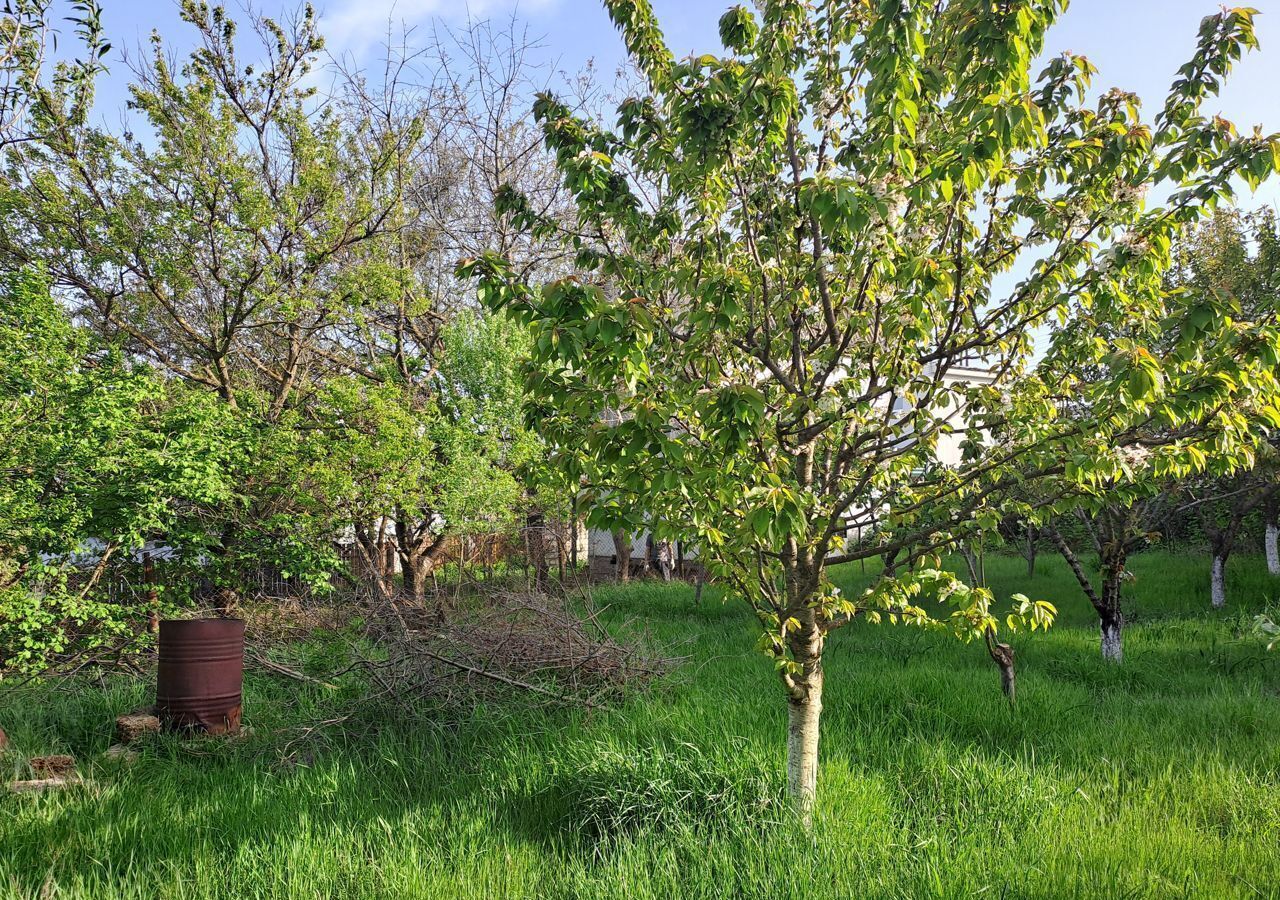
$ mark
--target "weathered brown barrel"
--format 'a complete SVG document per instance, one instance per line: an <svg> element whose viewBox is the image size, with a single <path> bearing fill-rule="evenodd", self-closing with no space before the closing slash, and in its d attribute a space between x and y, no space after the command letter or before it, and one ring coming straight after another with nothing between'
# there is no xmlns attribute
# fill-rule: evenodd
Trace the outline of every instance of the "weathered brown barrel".
<svg viewBox="0 0 1280 900"><path fill-rule="evenodd" d="M218 734L239 731L241 715L245 622L232 619L201 619L197 620L165 620L160 622L157 682L157 714L167 729L187 728Z"/></svg>

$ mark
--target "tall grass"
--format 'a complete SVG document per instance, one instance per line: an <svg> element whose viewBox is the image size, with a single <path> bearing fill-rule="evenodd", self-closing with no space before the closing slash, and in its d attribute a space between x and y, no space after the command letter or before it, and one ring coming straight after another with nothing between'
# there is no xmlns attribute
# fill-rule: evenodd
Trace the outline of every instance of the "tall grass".
<svg viewBox="0 0 1280 900"><path fill-rule="evenodd" d="M124 897L936 897L1200 897L1280 895L1280 654L1267 655L1243 627L1253 612L1276 604L1280 586L1257 557L1232 559L1229 611L1209 610L1206 559L1150 553L1135 559L1124 666L1103 664L1092 614L1059 561L1045 558L1029 580L1020 559L989 559L988 577L997 594L1019 591L1057 603L1062 619L1047 636L1017 637L1019 706L1008 708L984 648L917 631L855 623L829 641L818 816L811 835L797 830L778 800L786 711L769 662L753 652L752 619L743 609L708 596L695 608L691 588L647 583L598 589L614 628L644 627L691 659L681 670L611 710L478 709L460 723L438 711L377 709L296 744L298 725L325 718L332 699L307 686L250 676L245 714L255 733L238 741L159 740L133 765L103 760L113 715L145 700L145 685L120 684L68 694L30 689L0 710L0 721L24 753L67 751L81 759L87 787L44 797L0 797L0 896ZM845 590L855 590L866 576L854 565L836 573Z"/></svg>

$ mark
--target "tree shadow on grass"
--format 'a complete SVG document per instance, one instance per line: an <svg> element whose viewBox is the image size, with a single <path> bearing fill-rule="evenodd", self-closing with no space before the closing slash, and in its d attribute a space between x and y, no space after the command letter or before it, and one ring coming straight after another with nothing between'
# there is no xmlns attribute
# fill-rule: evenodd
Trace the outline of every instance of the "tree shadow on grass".
<svg viewBox="0 0 1280 900"><path fill-rule="evenodd" d="M761 830L776 826L790 819L780 770L744 740L718 745L714 754L696 745L678 741L627 744L582 739L565 745L544 778L527 784L524 792L508 795L503 808L506 824L531 839L600 856L618 840L643 836L690 836L730 825Z"/></svg>

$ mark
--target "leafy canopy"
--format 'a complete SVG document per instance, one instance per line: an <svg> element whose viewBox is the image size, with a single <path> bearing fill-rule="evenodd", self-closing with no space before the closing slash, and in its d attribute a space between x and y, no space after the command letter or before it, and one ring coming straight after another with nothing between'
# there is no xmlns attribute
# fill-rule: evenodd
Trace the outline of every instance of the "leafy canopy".
<svg viewBox="0 0 1280 900"><path fill-rule="evenodd" d="M193 561L209 543L200 511L236 502L235 470L243 463L247 437L217 399L129 363L116 349L99 345L85 330L72 326L38 271L10 272L0 289L0 434L0 576L0 667L36 667L77 639L93 642L137 629L145 611L68 583L75 559L93 538L93 560L125 559L155 537L183 548L187 561Z"/></svg>
<svg viewBox="0 0 1280 900"><path fill-rule="evenodd" d="M658 529L697 537L718 570L760 612L770 649L783 659L861 607L918 622L936 621L916 600L928 590L955 604L946 620L967 637L997 626L989 595L931 568L887 582L865 599L840 598L822 575L826 562L897 551L920 557L1000 518L999 499L1018 481L1056 475L1082 483L1118 472L1118 450L1154 421L1171 437L1151 450L1168 471L1202 468L1201 450L1177 439L1184 425L1210 417L1219 422L1217 455L1244 454L1254 441L1245 405L1275 414L1276 323L1238 320L1220 298L1172 294L1162 285L1175 235L1245 183L1255 185L1276 169L1280 146L1272 135L1245 134L1203 109L1242 52L1256 45L1251 9L1227 9L1203 20L1196 51L1151 119L1134 95L1116 89L1088 99L1094 68L1082 56L1055 57L1037 76L1032 68L1063 0L810 3L782 0L731 9L719 22L726 54L674 59L645 0L605 0L647 88L621 104L613 130L584 118L548 94L533 109L578 208L578 225L558 232L576 249L581 275L542 285L529 284L493 254L465 264L486 304L510 310L535 336L527 384L558 463L590 485L601 524L652 520ZM537 234L558 229L512 190L502 200L512 219ZM1019 600L1012 623L1042 624L1048 611ZM1064 403L1087 393L1087 417L1060 415ZM1113 345L1095 337L1123 320L1127 337ZM1042 354L1034 339L1050 322L1057 325ZM1098 381L1079 377L1088 366L1108 373Z"/></svg>

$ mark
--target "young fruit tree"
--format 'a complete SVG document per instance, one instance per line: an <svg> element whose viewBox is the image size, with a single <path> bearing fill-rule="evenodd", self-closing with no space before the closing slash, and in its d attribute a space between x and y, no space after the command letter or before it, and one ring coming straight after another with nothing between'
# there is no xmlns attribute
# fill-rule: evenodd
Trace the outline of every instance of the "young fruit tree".
<svg viewBox="0 0 1280 900"><path fill-rule="evenodd" d="M1255 444L1219 440L1222 420L1212 406L1173 425L1155 418L1131 434L1129 444L1117 448L1124 462L1117 473L1082 484L1040 482L1031 489L1036 492L1056 491L1059 498L1039 513L1044 518L1067 509L1083 528L1089 547L1097 553L1099 574L1096 586L1072 543L1054 521L1046 521L1044 530L1066 562L1099 617L1103 658L1116 663L1122 661L1124 617L1121 601L1125 583L1129 580L1128 557L1160 540L1170 521L1197 515L1213 552L1213 595L1219 598L1225 564L1224 543L1235 535L1248 512L1264 500L1274 480L1271 445L1264 439L1272 429L1274 398L1267 390L1236 398L1234 413L1252 422ZM1159 361L1161 372L1230 378L1256 364L1254 343L1237 336L1273 332L1280 318L1280 297L1274 289L1278 246L1275 215L1267 209L1251 215L1220 207L1208 221L1179 235L1174 246L1174 264L1165 277L1166 290L1187 295L1189 313L1180 327L1168 327L1163 338L1149 339L1144 322L1131 320L1098 327L1094 336L1115 344L1136 339ZM1199 454L1194 466L1170 466L1166 458L1150 456L1147 448L1175 438ZM1190 351L1214 363L1211 372L1196 372L1178 364L1178 356ZM1086 392L1080 392L1062 411L1064 415L1089 417ZM1081 369L1080 378L1105 381L1114 376L1099 367ZM1230 317L1233 328L1198 327L1215 315ZM1178 391L1195 391L1195 384L1184 384Z"/></svg>
<svg viewBox="0 0 1280 900"><path fill-rule="evenodd" d="M1199 524L1210 550L1210 601L1213 608L1222 610L1227 604L1227 564L1249 517L1274 499L1280 491L1280 485L1277 481L1275 452L1273 447L1270 453L1260 459L1257 467L1225 477L1196 479L1187 489L1188 498L1198 511Z"/></svg>
<svg viewBox="0 0 1280 900"><path fill-rule="evenodd" d="M1249 11L1222 12L1205 20L1196 51L1152 122L1143 120L1136 96L1113 90L1086 101L1092 68L1084 58L1063 55L1032 71L1063 2L762 2L757 13L735 6L719 20L725 53L675 61L645 0L606 0L647 89L619 105L617 130L607 130L544 94L533 110L578 207L577 228L562 235L576 249L581 275L534 286L496 254L467 262L483 302L525 321L535 340L527 381L533 416L560 463L590 486L597 525L649 524L658 536L694 539L713 574L754 609L788 701L788 788L802 817L811 817L817 780L824 646L832 630L856 617L952 630L965 640L1049 623L1053 608L1018 595L1002 617L992 595L925 561L978 528L995 529L1004 513L998 501L1017 483L1055 476L1081 483L1116 473L1120 448L1152 420L1168 422L1168 438L1150 451L1171 467L1201 467L1199 450L1178 441L1179 422L1216 414L1224 449L1254 440L1234 401L1275 384L1276 334L1241 331L1207 299L1195 325L1252 348L1237 378L1220 380L1189 338L1166 360L1143 346L1171 328L1190 334L1188 301L1162 287L1174 233L1232 192L1234 178L1256 183L1277 167L1278 142L1201 113L1201 106L1254 36ZM836 562L892 555L902 567L860 597L842 596L827 576ZM512 218L535 233L557 228L513 190L502 199ZM1118 345L1094 338L1100 326L1123 320L1140 324ZM1084 417L1058 414L1079 391L1089 393ZM1084 383L1075 372L1105 363L1108 379ZM1034 334L1049 320L1060 324L1039 354ZM1152 187L1171 192L1161 206L1145 205Z"/></svg>

